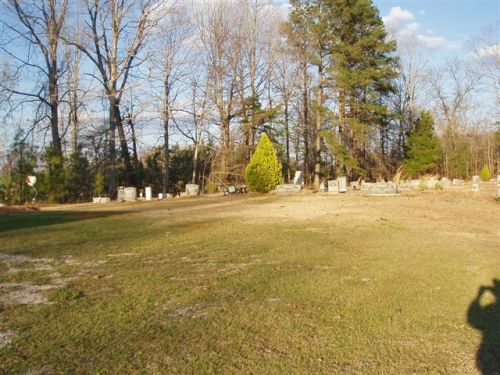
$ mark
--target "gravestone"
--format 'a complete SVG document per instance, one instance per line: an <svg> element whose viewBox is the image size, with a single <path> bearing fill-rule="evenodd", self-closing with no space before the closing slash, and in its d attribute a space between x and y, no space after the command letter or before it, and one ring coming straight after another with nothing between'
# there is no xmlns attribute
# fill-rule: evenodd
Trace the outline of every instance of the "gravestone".
<svg viewBox="0 0 500 375"><path fill-rule="evenodd" d="M420 187L420 183L421 183L420 179L412 179L410 183L411 188L414 189L419 189Z"/></svg>
<svg viewBox="0 0 500 375"><path fill-rule="evenodd" d="M93 197L93 203L100 204L104 203L108 203L110 202L110 198L108 197Z"/></svg>
<svg viewBox="0 0 500 375"><path fill-rule="evenodd" d="M125 200L125 187L123 186L119 186L117 189L117 201L121 202Z"/></svg>
<svg viewBox="0 0 500 375"><path fill-rule="evenodd" d="M186 187L186 191L185 189L186 195L191 196L197 196L199 193L199 185L195 184L187 184Z"/></svg>
<svg viewBox="0 0 500 375"><path fill-rule="evenodd" d="M337 182L338 180L338 187L339 193L346 193L347 191L347 180L346 176L340 176L342 177L338 177Z"/></svg>
<svg viewBox="0 0 500 375"><path fill-rule="evenodd" d="M398 187L398 191L404 191L411 190L412 188L411 181L400 181Z"/></svg>
<svg viewBox="0 0 500 375"><path fill-rule="evenodd" d="M166 194L160 193L158 195L158 199L161 200L165 198L166 198Z"/></svg>
<svg viewBox="0 0 500 375"><path fill-rule="evenodd" d="M294 177L293 184L282 184L277 186L276 189L277 193L282 194L291 194L298 193L300 192L302 188L303 178L303 172L301 171L296 171Z"/></svg>
<svg viewBox="0 0 500 375"><path fill-rule="evenodd" d="M397 187L395 183L391 182L378 182L376 183L364 183L362 186L362 190L367 192L370 195L393 195L397 194Z"/></svg>
<svg viewBox="0 0 500 375"><path fill-rule="evenodd" d="M496 199L499 200L500 200L500 184L497 185Z"/></svg>
<svg viewBox="0 0 500 375"><path fill-rule="evenodd" d="M137 191L136 187L125 187L124 190L124 195L123 199L126 201L136 201L137 197Z"/></svg>
<svg viewBox="0 0 500 375"><path fill-rule="evenodd" d="M146 201L151 201L152 199L152 188L150 187L146 187L145 190L145 195Z"/></svg>
<svg viewBox="0 0 500 375"><path fill-rule="evenodd" d="M333 193L338 194L339 192L338 181L336 180L329 180L328 183L328 191L329 193Z"/></svg>
<svg viewBox="0 0 500 375"><path fill-rule="evenodd" d="M442 182L443 187L447 187L451 185L451 181L447 178L446 177L442 177L441 180L441 184Z"/></svg>
<svg viewBox="0 0 500 375"><path fill-rule="evenodd" d="M500 184L500 175L497 175L497 184Z"/></svg>
<svg viewBox="0 0 500 375"><path fill-rule="evenodd" d="M425 181L425 182L428 189L435 189L438 182L439 181L433 178L431 178Z"/></svg>
<svg viewBox="0 0 500 375"><path fill-rule="evenodd" d="M479 185L480 179L478 175L472 177L472 191L476 192L479 191Z"/></svg>
<svg viewBox="0 0 500 375"><path fill-rule="evenodd" d="M323 182L320 183L319 191L321 192L325 192L326 190L325 183Z"/></svg>
<svg viewBox="0 0 500 375"><path fill-rule="evenodd" d="M294 177L293 184L302 187L303 179L303 172L301 171L296 171Z"/></svg>

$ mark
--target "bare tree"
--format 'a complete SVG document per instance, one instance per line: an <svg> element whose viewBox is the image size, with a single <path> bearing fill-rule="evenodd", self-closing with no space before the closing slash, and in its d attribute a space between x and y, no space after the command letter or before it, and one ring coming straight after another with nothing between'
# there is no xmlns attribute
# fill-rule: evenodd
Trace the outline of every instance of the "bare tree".
<svg viewBox="0 0 500 375"><path fill-rule="evenodd" d="M65 38L68 43L77 47L97 68L98 74L95 78L102 84L109 104L109 128L108 132L109 150L109 189L110 195L114 195L116 187L116 173L115 160L116 156L115 143L116 132L118 132L121 154L125 167L128 184L135 184L135 178L124 128L120 104L132 71L146 59L139 56L143 50L147 38L155 26L161 14L158 0L109 0L105 1L95 0L84 0L87 14L84 32L86 40L82 42L71 38Z"/></svg>
<svg viewBox="0 0 500 375"><path fill-rule="evenodd" d="M240 27L243 15L232 2L217 1L201 9L197 16L197 24L198 34L201 41L206 59L206 67L209 80L209 97L217 112L220 137L220 181L224 182L231 178L229 162L231 147L230 127L232 119L238 114L237 97L240 81L239 68L242 50Z"/></svg>
<svg viewBox="0 0 500 375"><path fill-rule="evenodd" d="M41 55L41 62L33 62L29 56L21 57L18 51L12 51L3 45L0 48L14 60L19 69L28 69L42 74L43 80L42 86L35 91L29 92L16 88L6 86L0 82L2 89L10 91L13 95L19 95L44 104L49 108L49 115L52 145L54 154L58 156L62 156L61 138L59 128L59 106L60 102L59 91L59 79L61 75L59 52L60 35L66 19L68 0L47 0L39 1L3 0L3 6L14 17L15 23L9 23L3 20L3 24L12 38L9 43L16 39L20 39L28 44L28 51L35 50Z"/></svg>
<svg viewBox="0 0 500 375"><path fill-rule="evenodd" d="M453 160L461 153L458 147L457 136L459 132L464 133L467 125L467 115L470 108L470 96L478 86L478 77L470 69L466 69L461 61L455 60L447 63L445 67L431 70L428 71L427 78L429 89L429 93L434 101L436 115L440 121L442 126L441 130L444 136L444 171L447 176L456 176L460 173L453 166Z"/></svg>

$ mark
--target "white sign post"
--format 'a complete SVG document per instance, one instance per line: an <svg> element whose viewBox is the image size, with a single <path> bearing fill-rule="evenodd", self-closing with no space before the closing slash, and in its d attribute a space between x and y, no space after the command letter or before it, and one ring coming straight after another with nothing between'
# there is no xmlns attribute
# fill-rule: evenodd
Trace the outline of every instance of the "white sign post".
<svg viewBox="0 0 500 375"><path fill-rule="evenodd" d="M34 186L37 180L36 176L26 176L26 177L25 181L27 185L33 188L34 193L33 202L37 201L36 200L37 195L37 191Z"/></svg>

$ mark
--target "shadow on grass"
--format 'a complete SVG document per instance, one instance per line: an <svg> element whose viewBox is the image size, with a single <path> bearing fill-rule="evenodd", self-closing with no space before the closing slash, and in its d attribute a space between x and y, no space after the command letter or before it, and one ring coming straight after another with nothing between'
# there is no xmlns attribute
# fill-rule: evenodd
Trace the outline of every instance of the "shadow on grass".
<svg viewBox="0 0 500 375"><path fill-rule="evenodd" d="M481 286L478 291L477 295L470 305L467 313L468 323L476 329L482 332L483 337L476 356L476 363L483 375L500 375L500 279L493 279L493 286ZM481 304L481 299L486 292L491 292L495 298L494 302L484 305Z"/></svg>
<svg viewBox="0 0 500 375"><path fill-rule="evenodd" d="M37 211L33 212L28 212L10 213L0 216L0 233L20 229L31 228L54 225L59 224L63 224L78 221L122 215L128 213L128 211L57 211L50 212Z"/></svg>

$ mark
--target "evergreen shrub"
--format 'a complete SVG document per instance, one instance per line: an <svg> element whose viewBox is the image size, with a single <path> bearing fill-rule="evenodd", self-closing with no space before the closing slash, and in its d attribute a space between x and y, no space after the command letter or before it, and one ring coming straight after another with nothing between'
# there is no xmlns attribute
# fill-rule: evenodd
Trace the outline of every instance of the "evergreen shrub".
<svg viewBox="0 0 500 375"><path fill-rule="evenodd" d="M268 136L264 133L260 139L255 152L245 170L245 178L247 186L250 191L267 192L276 188L276 186L283 182L283 178L281 174L282 168L281 164L278 159L276 151Z"/></svg>

